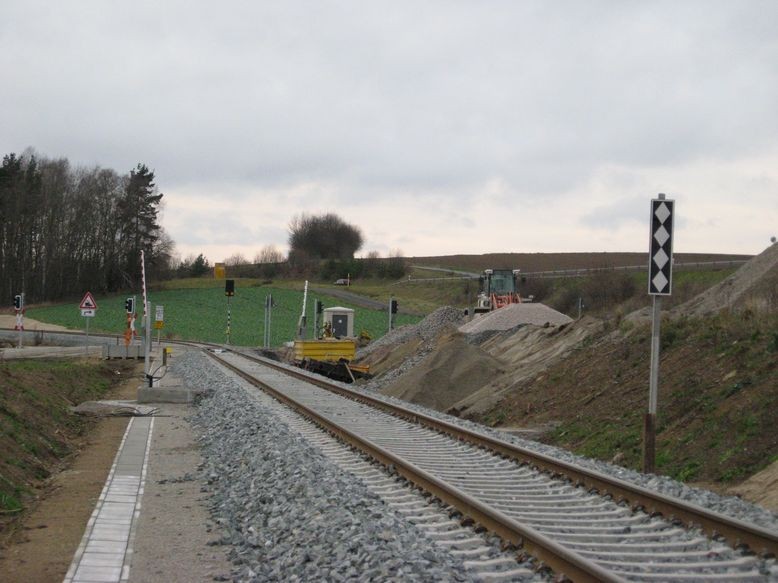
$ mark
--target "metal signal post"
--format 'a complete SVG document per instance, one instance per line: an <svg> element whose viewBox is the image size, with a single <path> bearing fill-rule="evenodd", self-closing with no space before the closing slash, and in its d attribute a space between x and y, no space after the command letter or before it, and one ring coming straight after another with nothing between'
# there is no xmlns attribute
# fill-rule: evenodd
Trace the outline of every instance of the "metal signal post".
<svg viewBox="0 0 778 583"><path fill-rule="evenodd" d="M263 345L264 348L270 348L270 342L271 334L270 330L271 322L271 317L273 302L272 298L272 294L267 294L265 301L264 328Z"/></svg>
<svg viewBox="0 0 778 583"><path fill-rule="evenodd" d="M225 294L227 298L227 316L226 339L226 344L229 345L230 343L231 329L231 298L234 296L235 290L234 280L230 279L225 280Z"/></svg>
<svg viewBox="0 0 778 583"><path fill-rule="evenodd" d="M660 343L661 305L662 296L671 296L672 284L672 251L674 216L674 201L666 199L665 194L659 194L657 199L651 200L649 271L648 293L653 296L651 355L649 387L649 408L644 420L643 469L644 473L653 473L655 469L655 457L656 423L658 404L658 394Z"/></svg>
<svg viewBox="0 0 778 583"><path fill-rule="evenodd" d="M227 296L227 316L226 339L226 344L228 345L230 344L231 328L231 296Z"/></svg>

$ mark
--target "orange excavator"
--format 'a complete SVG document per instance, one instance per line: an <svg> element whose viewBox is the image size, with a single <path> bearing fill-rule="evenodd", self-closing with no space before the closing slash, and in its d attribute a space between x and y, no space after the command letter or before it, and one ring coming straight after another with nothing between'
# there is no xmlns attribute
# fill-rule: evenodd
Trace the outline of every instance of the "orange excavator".
<svg viewBox="0 0 778 583"><path fill-rule="evenodd" d="M476 314L486 313L511 304L519 303L523 301L518 292L518 283L520 270L498 269L486 269L480 277L481 289L474 312Z"/></svg>

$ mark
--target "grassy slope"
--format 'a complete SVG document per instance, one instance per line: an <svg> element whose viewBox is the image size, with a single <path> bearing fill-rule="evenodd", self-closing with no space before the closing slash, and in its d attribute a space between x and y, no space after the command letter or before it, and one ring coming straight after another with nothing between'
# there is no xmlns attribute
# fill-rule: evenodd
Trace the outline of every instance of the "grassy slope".
<svg viewBox="0 0 778 583"><path fill-rule="evenodd" d="M724 315L706 319L668 321L663 324L658 419L657 470L682 480L729 482L747 476L778 459L778 434L774 429L778 398L778 316ZM616 458L620 464L638 469L641 464L642 419L647 408L650 330L644 325L631 330L611 332L607 330L552 370L520 386L479 420L495 425L528 426L552 422L560 424L544 439L587 456L608 460Z"/></svg>
<svg viewBox="0 0 778 583"><path fill-rule="evenodd" d="M35 486L48 476L59 461L78 447L79 439L95 420L71 415L68 408L86 400L99 399L111 386L126 375L116 375L115 370L125 368L128 374L131 370L125 362L97 363L67 360L14 360L0 363L0 517L12 515L21 509Z"/></svg>
<svg viewBox="0 0 778 583"><path fill-rule="evenodd" d="M177 282L183 289L166 289L150 292L149 299L151 305L164 305L165 326L162 332L163 337L208 341L218 343L226 340L227 303L222 282L204 279ZM255 346L261 344L263 335L265 295L272 294L275 306L272 312L271 334L273 346L280 346L283 342L293 339L301 309L303 294L301 289L285 289L278 286L265 286L254 280L236 280L236 294L231 301L231 342L236 345ZM366 329L374 339L386 333L387 317L385 312L354 306L340 300L309 293L308 302L309 331L312 320L313 300L319 297L327 307L344 305L355 310L355 333ZM125 296L108 297L97 297L98 311L90 323L90 330L121 333L126 329ZM28 314L31 318L83 330L85 323L76 305L66 304L29 309ZM419 317L399 314L396 321L398 325L419 321Z"/></svg>

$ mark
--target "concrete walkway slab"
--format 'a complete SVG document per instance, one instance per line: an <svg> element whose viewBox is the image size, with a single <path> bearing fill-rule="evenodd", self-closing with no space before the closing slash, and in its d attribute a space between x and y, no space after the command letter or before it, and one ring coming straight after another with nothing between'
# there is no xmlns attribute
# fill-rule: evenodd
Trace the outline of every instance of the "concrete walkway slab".
<svg viewBox="0 0 778 583"><path fill-rule="evenodd" d="M151 440L155 421L153 417L135 417L130 420L112 467L64 581L68 583L120 583L129 579L129 566L132 558L134 533L140 513L147 471Z"/></svg>

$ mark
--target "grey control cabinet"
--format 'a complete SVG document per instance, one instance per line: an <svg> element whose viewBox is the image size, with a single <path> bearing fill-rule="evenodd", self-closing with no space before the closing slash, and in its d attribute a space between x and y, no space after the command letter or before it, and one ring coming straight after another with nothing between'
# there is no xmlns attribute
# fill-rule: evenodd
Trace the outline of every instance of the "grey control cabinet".
<svg viewBox="0 0 778 583"><path fill-rule="evenodd" d="M340 338L354 336L354 310L343 307L334 307L323 310L325 324L329 323L334 336Z"/></svg>

